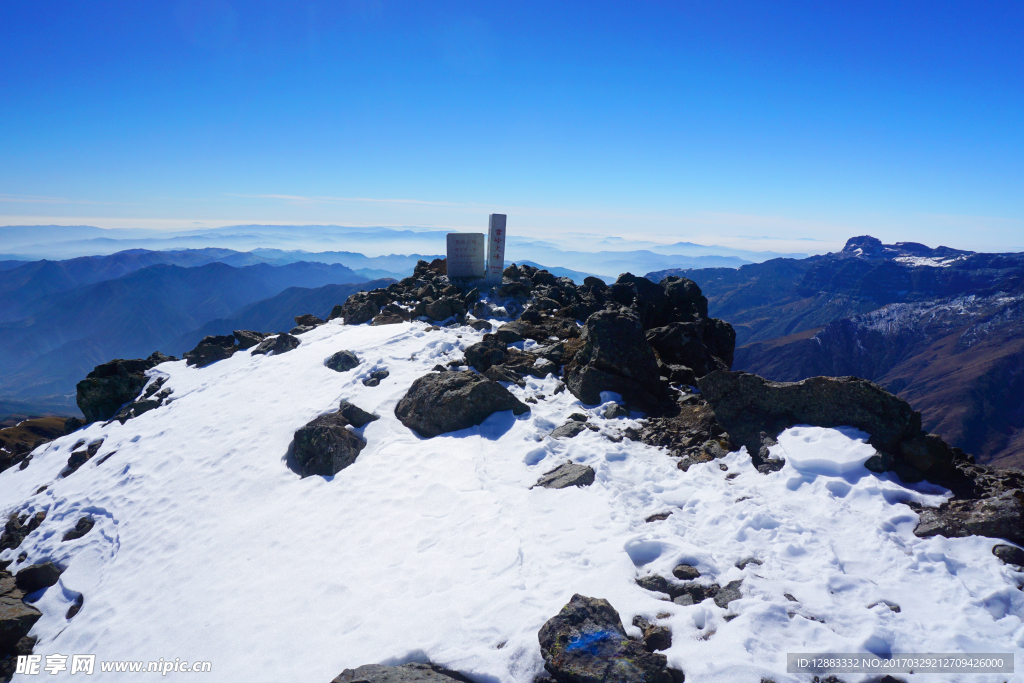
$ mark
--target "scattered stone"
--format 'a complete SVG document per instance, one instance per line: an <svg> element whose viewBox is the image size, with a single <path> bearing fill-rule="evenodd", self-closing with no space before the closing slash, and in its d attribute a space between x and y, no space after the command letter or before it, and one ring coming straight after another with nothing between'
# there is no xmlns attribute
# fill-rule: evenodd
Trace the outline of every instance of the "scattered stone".
<svg viewBox="0 0 1024 683"><path fill-rule="evenodd" d="M469 371L452 371L444 373L432 373L416 379L396 407L395 414L405 426L428 438L478 425L495 412L510 410L517 416L530 411L529 407L520 401L497 382Z"/></svg>
<svg viewBox="0 0 1024 683"><path fill-rule="evenodd" d="M247 330L236 330L232 333L238 343L239 350L246 350L255 347L265 339L269 334Z"/></svg>
<svg viewBox="0 0 1024 683"><path fill-rule="evenodd" d="M76 451L71 454L67 462L66 468L61 472L61 476L66 477L73 473L94 456L102 445L104 440L100 439L89 444L84 451Z"/></svg>
<svg viewBox="0 0 1024 683"><path fill-rule="evenodd" d="M666 669L667 661L665 656L647 651L643 644L628 638L618 613L606 600L587 597L575 594L558 615L547 621L539 631L538 638L546 670L560 683L673 683L673 675Z"/></svg>
<svg viewBox="0 0 1024 683"><path fill-rule="evenodd" d="M739 588L743 580L737 580L729 583L718 590L714 597L714 601L719 607L726 608L731 602L742 598Z"/></svg>
<svg viewBox="0 0 1024 683"><path fill-rule="evenodd" d="M39 527L46 517L46 511L42 510L35 513L31 518L27 514L20 517L14 512L10 515L0 536L0 551L17 548L31 532Z"/></svg>
<svg viewBox="0 0 1024 683"><path fill-rule="evenodd" d="M641 630L645 648L650 652L670 649L672 641L671 630L666 627L653 624L642 617L638 615L633 618L632 624Z"/></svg>
<svg viewBox="0 0 1024 683"><path fill-rule="evenodd" d="M886 600L880 600L868 606L869 610L880 605L883 605L889 608L889 610L895 613L900 613L901 609L899 605L890 601Z"/></svg>
<svg viewBox="0 0 1024 683"><path fill-rule="evenodd" d="M387 369L379 369L371 372L367 378L362 382L365 386L374 387L379 385L382 380L387 378L390 374Z"/></svg>
<svg viewBox="0 0 1024 683"><path fill-rule="evenodd" d="M340 411L319 416L295 432L293 444L293 452L302 477L314 475L331 476L353 463L366 443L345 427L350 424Z"/></svg>
<svg viewBox="0 0 1024 683"><path fill-rule="evenodd" d="M685 564L679 564L673 570L673 576L679 579L689 581L695 580L701 576L699 570L691 565Z"/></svg>
<svg viewBox="0 0 1024 683"><path fill-rule="evenodd" d="M324 360L324 365L330 369L339 372L345 372L358 366L360 362L357 356L353 352L346 350L342 350L332 355Z"/></svg>
<svg viewBox="0 0 1024 683"><path fill-rule="evenodd" d="M629 418L629 410L617 403L612 403L604 410L604 417L607 419L615 419L621 417Z"/></svg>
<svg viewBox="0 0 1024 683"><path fill-rule="evenodd" d="M28 594L55 585L63 571L52 562L48 562L27 566L18 571L15 577L16 587Z"/></svg>
<svg viewBox="0 0 1024 683"><path fill-rule="evenodd" d="M84 516L78 519L74 528L66 532L62 538L63 542L79 539L86 535L95 526L95 521L93 517L89 516Z"/></svg>
<svg viewBox="0 0 1024 683"><path fill-rule="evenodd" d="M553 430L549 435L552 439L559 439L572 438L584 431L587 431L587 426L584 422L570 421Z"/></svg>
<svg viewBox="0 0 1024 683"><path fill-rule="evenodd" d="M992 553L1004 563L1019 566L1024 566L1024 550L1015 546L1001 544L993 547Z"/></svg>
<svg viewBox="0 0 1024 683"><path fill-rule="evenodd" d="M300 340L291 334L287 333L281 333L272 337L268 337L258 344L251 352L254 355L279 355L295 349L299 346Z"/></svg>
<svg viewBox="0 0 1024 683"><path fill-rule="evenodd" d="M590 466L567 462L544 474L533 487L541 487L553 489L563 489L572 486L582 487L591 485L595 480L595 472Z"/></svg>
<svg viewBox="0 0 1024 683"><path fill-rule="evenodd" d="M762 565L763 563L761 560L751 557L742 560L736 563L736 567L741 570L745 569L749 565Z"/></svg>
<svg viewBox="0 0 1024 683"><path fill-rule="evenodd" d="M481 320L477 319L479 320L474 320L469 323L469 326L478 331L487 331L493 329L493 324L486 320Z"/></svg>
<svg viewBox="0 0 1024 683"><path fill-rule="evenodd" d="M66 613L66 621L71 619L78 614L84 604L84 597L82 594L78 594L73 603L69 608Z"/></svg>
<svg viewBox="0 0 1024 683"><path fill-rule="evenodd" d="M431 664L410 663L398 666L391 666L375 664L361 666L355 669L346 669L330 682L332 683L472 683L469 679L456 672L450 671Z"/></svg>
<svg viewBox="0 0 1024 683"><path fill-rule="evenodd" d="M797 598L796 598L792 595L788 593L784 593L784 597L788 600L792 602L798 602Z"/></svg>
<svg viewBox="0 0 1024 683"><path fill-rule="evenodd" d="M358 429L373 421L378 420L380 416L368 412L343 399L340 404L338 413L350 424Z"/></svg>
<svg viewBox="0 0 1024 683"><path fill-rule="evenodd" d="M667 519L671 516L672 512L670 511L666 511L664 512L658 513L648 516L645 520L645 522L649 523L657 521L662 521Z"/></svg>
<svg viewBox="0 0 1024 683"><path fill-rule="evenodd" d="M538 400L531 396L524 399L526 403L528 403L536 405L538 404Z"/></svg>
<svg viewBox="0 0 1024 683"><path fill-rule="evenodd" d="M145 359L124 360L119 358L97 366L77 386L77 405L84 415L86 422L104 421L112 418L124 404L134 400L145 387L149 380L145 372L163 362L178 360L157 352Z"/></svg>

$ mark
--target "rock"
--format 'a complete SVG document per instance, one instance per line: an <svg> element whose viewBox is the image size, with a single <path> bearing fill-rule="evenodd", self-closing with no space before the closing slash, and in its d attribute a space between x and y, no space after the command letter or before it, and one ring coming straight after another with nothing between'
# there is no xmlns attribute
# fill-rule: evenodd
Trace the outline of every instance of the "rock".
<svg viewBox="0 0 1024 683"><path fill-rule="evenodd" d="M55 585L63 571L52 562L46 562L25 567L18 571L15 577L16 587L28 594Z"/></svg>
<svg viewBox="0 0 1024 683"><path fill-rule="evenodd" d="M194 366L200 368L205 367L215 362L231 357L239 347L235 343L234 335L211 335L203 338L194 349L184 354L184 358L189 366Z"/></svg>
<svg viewBox="0 0 1024 683"><path fill-rule="evenodd" d="M534 486L555 489L563 489L572 486L582 487L591 485L595 480L595 472L590 466L567 462L544 474Z"/></svg>
<svg viewBox="0 0 1024 683"><path fill-rule="evenodd" d="M371 372L368 378L364 379L362 383L366 386L378 386L382 380L388 377L390 373L387 369L379 369Z"/></svg>
<svg viewBox="0 0 1024 683"><path fill-rule="evenodd" d="M518 327L515 323L508 323L498 328L493 334L494 338L498 340L506 345L518 342L524 341L525 339Z"/></svg>
<svg viewBox="0 0 1024 683"><path fill-rule="evenodd" d="M665 656L647 651L643 644L627 637L619 615L606 600L587 597L575 594L559 613L544 624L537 635L546 670L560 683L672 683L673 677L666 668L667 660Z"/></svg>
<svg viewBox="0 0 1024 683"><path fill-rule="evenodd" d="M84 415L87 423L109 420L117 413L121 406L135 399L150 380L144 373L162 362L178 360L157 352L145 359L124 360L118 359L99 365L77 384L77 405Z"/></svg>
<svg viewBox="0 0 1024 683"><path fill-rule="evenodd" d="M74 528L66 532L62 538L62 542L76 540L86 535L95 525L95 521L93 517L89 516L84 516L78 519Z"/></svg>
<svg viewBox="0 0 1024 683"><path fill-rule="evenodd" d="M371 322L371 326L378 326L403 323L407 320L402 316L393 312L388 311L384 311L373 318Z"/></svg>
<svg viewBox="0 0 1024 683"><path fill-rule="evenodd" d="M655 356L644 335L639 319L631 312L620 309L600 311L587 319L581 338L583 346L565 369L566 383L570 391L585 404L596 404L601 402L600 392L605 391L617 392L627 400L650 410L657 405L657 398L650 390L659 388L659 373Z"/></svg>
<svg viewBox="0 0 1024 683"><path fill-rule="evenodd" d="M485 372L493 365L503 364L507 354L507 345L493 336L469 346L465 351L466 362L481 372Z"/></svg>
<svg viewBox="0 0 1024 683"><path fill-rule="evenodd" d="M645 648L650 652L670 649L672 643L671 630L664 626L652 624L642 617L638 616L633 617L633 625L641 629Z"/></svg>
<svg viewBox="0 0 1024 683"><path fill-rule="evenodd" d="M607 419L615 419L621 417L629 418L629 410L617 403L612 403L604 410L604 417Z"/></svg>
<svg viewBox="0 0 1024 683"><path fill-rule="evenodd" d="M545 378L549 375L557 375L558 371L558 366L553 362L544 358L536 360L532 368L531 374L541 379Z"/></svg>
<svg viewBox="0 0 1024 683"><path fill-rule="evenodd" d="M424 307L425 315L429 318L435 321L442 321L459 314L465 315L466 311L465 307L460 300L454 297L445 296L439 299L428 302Z"/></svg>
<svg viewBox="0 0 1024 683"><path fill-rule="evenodd" d="M96 455L103 442L103 438L89 444L85 450L80 450L72 452L68 459L66 468L61 473L62 477L67 477L78 469L86 462Z"/></svg>
<svg viewBox="0 0 1024 683"><path fill-rule="evenodd" d="M345 427L350 424L340 411L319 416L295 432L293 444L293 452L302 477L314 475L331 476L353 463L366 443Z"/></svg>
<svg viewBox="0 0 1024 683"><path fill-rule="evenodd" d="M995 545L992 550L993 554L1004 563L1020 566L1024 566L1024 550L1015 546L1003 545Z"/></svg>
<svg viewBox="0 0 1024 683"><path fill-rule="evenodd" d="M650 329L646 333L646 338L665 364L684 366L691 369L697 378L719 369L728 370L728 366L720 359L715 358L702 341L703 321L699 323L672 323L667 326Z"/></svg>
<svg viewBox="0 0 1024 683"><path fill-rule="evenodd" d="M919 538L940 535L949 538L977 535L1004 539L1018 545L1024 545L1024 490L1013 489L992 497L964 500L951 500L937 508L922 508L919 513L920 521L914 532Z"/></svg>
<svg viewBox="0 0 1024 683"><path fill-rule="evenodd" d="M737 580L729 583L718 591L714 597L715 604L726 609L731 602L742 598L739 588L743 580Z"/></svg>
<svg viewBox="0 0 1024 683"><path fill-rule="evenodd" d="M491 330L493 327L492 323L486 320L478 319L479 320L474 320L469 323L469 326L478 331L482 331Z"/></svg>
<svg viewBox="0 0 1024 683"><path fill-rule="evenodd" d="M288 335L289 334L294 336L303 334L316 328L312 326L296 326L288 331Z"/></svg>
<svg viewBox="0 0 1024 683"><path fill-rule="evenodd" d="M252 348L256 346L265 339L269 334L247 330L234 330L233 335L238 342L239 350L244 350Z"/></svg>
<svg viewBox="0 0 1024 683"><path fill-rule="evenodd" d="M693 566L686 564L679 564L673 570L673 576L679 579L690 581L700 577L700 572Z"/></svg>
<svg viewBox="0 0 1024 683"><path fill-rule="evenodd" d="M901 442L916 437L921 431L921 416L905 402L871 382L853 377L814 377L795 383L772 382L751 374L718 370L699 379L698 384L703 396L713 408L717 421L722 424L736 443L746 446L750 454L761 454L762 432L771 437L796 424L806 424L824 427L852 426L869 434L871 444L878 450L899 454Z"/></svg>
<svg viewBox="0 0 1024 683"><path fill-rule="evenodd" d="M0 571L0 652L20 654L14 652L18 646L42 615L40 611L32 606L24 603L23 599L25 592L15 587L15 581L8 571Z"/></svg>
<svg viewBox="0 0 1024 683"><path fill-rule="evenodd" d="M483 373L485 377L498 382L506 382L513 383L520 387L525 387L525 382L519 374L510 368L503 365L492 365Z"/></svg>
<svg viewBox="0 0 1024 683"><path fill-rule="evenodd" d="M66 419L64 424L65 434L70 434L85 426L86 422L76 417L70 417Z"/></svg>
<svg viewBox="0 0 1024 683"><path fill-rule="evenodd" d="M0 551L17 548L30 533L39 527L46 517L46 511L39 511L30 518L26 515L19 517L16 513L12 513L6 522L4 530L0 537Z"/></svg>
<svg viewBox="0 0 1024 683"><path fill-rule="evenodd" d="M659 371L662 377L668 379L670 383L685 387L696 386L697 376L692 369L684 365L672 364L666 364L659 361Z"/></svg>
<svg viewBox="0 0 1024 683"><path fill-rule="evenodd" d="M350 296L335 316L335 311L332 311L331 317L343 317L345 325L353 325L366 323L373 319L380 311L380 306L368 298L364 292L360 292Z"/></svg>
<svg viewBox="0 0 1024 683"><path fill-rule="evenodd" d="M410 663L398 666L391 666L375 664L361 666L355 669L346 669L330 683L452 683L456 681L460 683L472 683L469 679L455 672L430 664Z"/></svg>
<svg viewBox="0 0 1024 683"><path fill-rule="evenodd" d="M138 400L123 406L113 418L123 424L128 420L139 416L162 405L162 401L158 400Z"/></svg>
<svg viewBox="0 0 1024 683"><path fill-rule="evenodd" d="M84 596L80 593L66 612L65 619L69 620L78 614L84 604Z"/></svg>
<svg viewBox="0 0 1024 683"><path fill-rule="evenodd" d="M749 565L761 565L764 563L760 560L752 557L748 557L736 563L736 567L741 570L745 569Z"/></svg>
<svg viewBox="0 0 1024 683"><path fill-rule="evenodd" d="M325 324L325 321L312 314L303 314L305 315L295 316L294 319L296 326L299 326L313 328Z"/></svg>
<svg viewBox="0 0 1024 683"><path fill-rule="evenodd" d="M330 369L339 372L344 372L353 369L358 366L360 362L357 356L353 352L346 350L342 350L332 355L324 360L324 365Z"/></svg>
<svg viewBox="0 0 1024 683"><path fill-rule="evenodd" d="M553 430L549 435L552 439L572 438L584 431L588 429L586 423L574 421L570 421Z"/></svg>
<svg viewBox="0 0 1024 683"><path fill-rule="evenodd" d="M379 416L365 411L351 403L344 400L340 402L339 411L338 411L345 420L354 427L358 429L373 421L378 420Z"/></svg>
<svg viewBox="0 0 1024 683"><path fill-rule="evenodd" d="M299 346L300 340L288 333L282 333L265 339L250 352L254 355L279 355L295 349Z"/></svg>
<svg viewBox="0 0 1024 683"><path fill-rule="evenodd" d="M515 416L529 412L529 408L498 383L470 371L452 371L443 373L431 373L415 380L409 390L396 406L395 414L405 426L428 438L478 425L495 412L511 410Z"/></svg>

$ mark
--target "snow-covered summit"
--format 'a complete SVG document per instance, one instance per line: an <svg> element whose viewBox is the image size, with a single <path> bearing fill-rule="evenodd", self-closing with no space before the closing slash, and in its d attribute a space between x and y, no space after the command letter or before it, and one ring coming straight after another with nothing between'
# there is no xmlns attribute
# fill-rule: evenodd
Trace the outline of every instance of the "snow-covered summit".
<svg viewBox="0 0 1024 683"><path fill-rule="evenodd" d="M211 661L207 681L329 681L346 667L428 660L481 682L526 683L544 673L537 632L575 593L607 599L635 637L634 615L671 629L668 664L685 672L687 681L805 681L807 676L786 673L787 652L1024 652L1024 577L994 557L990 538L918 538L912 533L918 517L910 505L937 506L949 492L925 483L911 486L863 467L874 451L857 430L795 426L770 451L787 462L780 470L762 475L743 449L681 471L664 451L623 437L627 427L641 427L640 414L605 418L617 395L604 393L599 404L581 404L553 375L502 384L531 411L495 413L478 426L425 439L401 424L394 410L414 380L461 356L483 333L465 325L432 329L422 322L345 326L337 319L301 334L297 349L267 356L243 351L203 368L167 361L147 372L173 400L121 424L97 422L36 450L28 467L0 472L0 502L7 513L47 515L16 549L2 553L12 570L50 560L64 570L56 585L41 591L35 604L43 615L32 630L37 655L97 654L97 661ZM331 476L301 477L288 466L293 433L343 400L380 417L355 431L366 444L352 465ZM682 563L696 568L702 586L738 584L738 599L685 604L637 584L643 577L668 576ZM594 484L555 490L533 486L543 474L568 461L593 468ZM928 681L1024 681L1020 674L928 674ZM592 427L562 440L548 436L576 412ZM101 446L79 469L61 477L81 440ZM324 360L342 350L353 351L360 364L341 373L324 366ZM61 540L85 516L96 522L80 539ZM95 680L126 680L122 674L102 673L97 665ZM80 595L81 610L66 617ZM848 673L850 683L870 677Z"/></svg>

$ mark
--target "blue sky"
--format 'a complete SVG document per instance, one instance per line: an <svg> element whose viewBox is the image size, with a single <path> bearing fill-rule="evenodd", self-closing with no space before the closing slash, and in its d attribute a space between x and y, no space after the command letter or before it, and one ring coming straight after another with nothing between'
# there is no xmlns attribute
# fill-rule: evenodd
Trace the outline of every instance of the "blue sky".
<svg viewBox="0 0 1024 683"><path fill-rule="evenodd" d="M106 227L193 227L255 222L483 228L490 211L508 212L510 229L538 235L574 231L803 251L828 250L856 233L982 250L1024 249L1024 4L973 2L436 3L346 2L275 3L190 0L163 3L7 1L0 5L0 224L84 223Z"/></svg>

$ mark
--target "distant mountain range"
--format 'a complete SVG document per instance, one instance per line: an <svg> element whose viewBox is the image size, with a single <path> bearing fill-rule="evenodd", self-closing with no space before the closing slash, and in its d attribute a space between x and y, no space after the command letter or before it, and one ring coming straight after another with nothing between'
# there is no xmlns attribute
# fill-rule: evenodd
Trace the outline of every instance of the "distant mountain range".
<svg viewBox="0 0 1024 683"><path fill-rule="evenodd" d="M910 243L885 245L871 236L851 239L841 252L801 260L779 259L736 269L669 270L648 274L651 280L678 273L697 282L708 297L711 315L731 321L738 335L734 369L745 370L778 381L794 381L817 375L857 375L877 382L906 399L924 415L925 427L983 460L1024 467L1024 254L983 254Z"/></svg>

